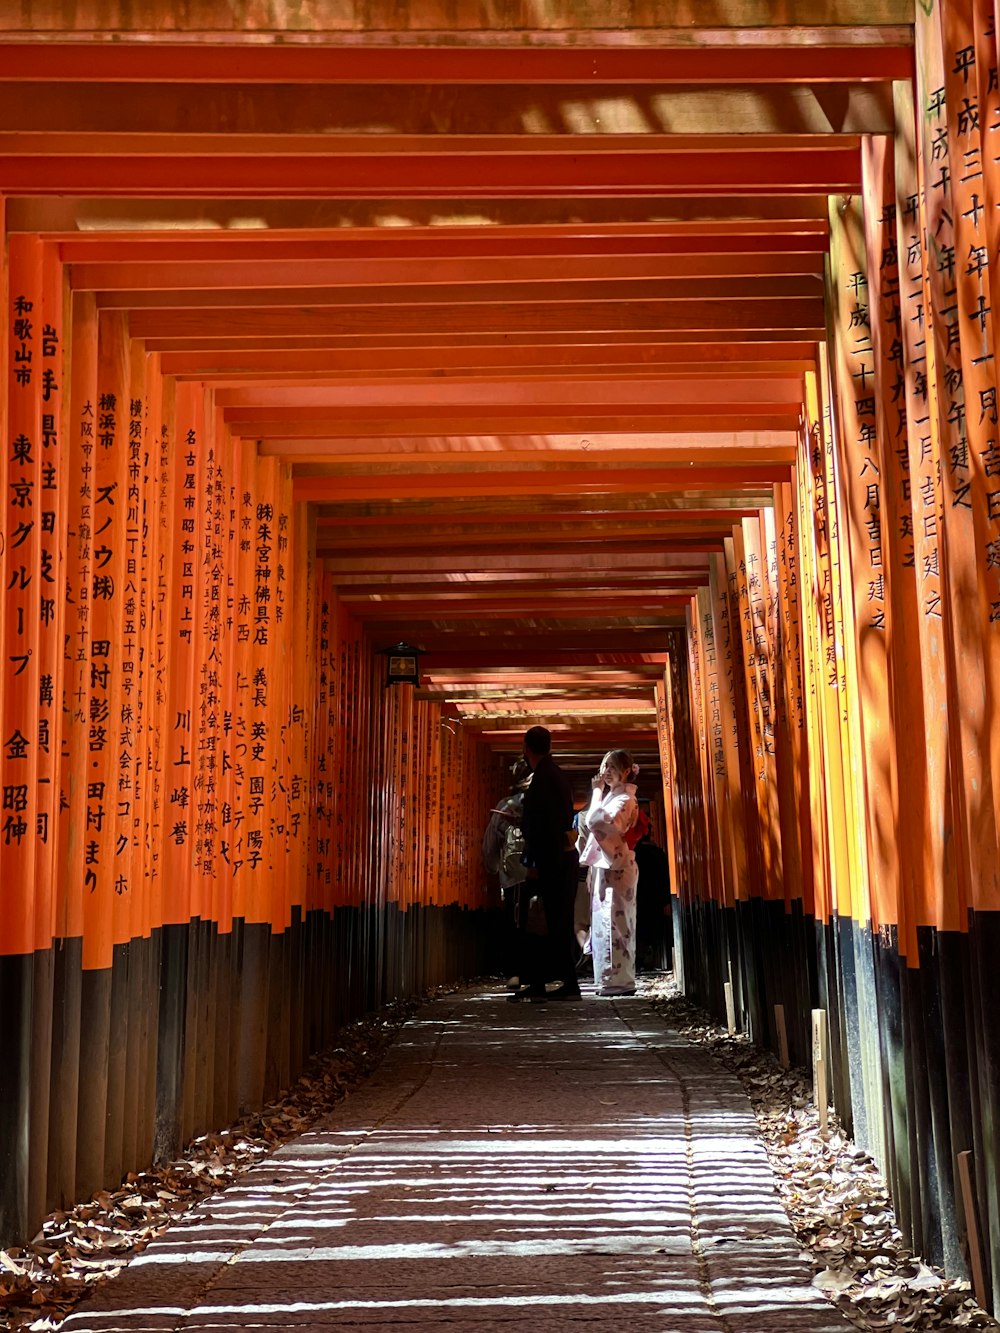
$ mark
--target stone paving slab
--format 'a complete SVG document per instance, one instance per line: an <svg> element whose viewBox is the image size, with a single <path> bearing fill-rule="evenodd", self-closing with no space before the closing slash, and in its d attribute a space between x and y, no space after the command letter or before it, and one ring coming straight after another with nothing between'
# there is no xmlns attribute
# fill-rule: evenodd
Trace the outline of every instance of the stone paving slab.
<svg viewBox="0 0 1000 1333"><path fill-rule="evenodd" d="M850 1326L815 1290L776 1193L748 1101L735 1078L672 1032L641 999L510 1005L500 991L455 995L427 1005L403 1030L374 1076L323 1123L283 1148L181 1220L62 1325L68 1333L199 1333L237 1328L461 1330L465 1333L605 1333L844 1333Z"/></svg>

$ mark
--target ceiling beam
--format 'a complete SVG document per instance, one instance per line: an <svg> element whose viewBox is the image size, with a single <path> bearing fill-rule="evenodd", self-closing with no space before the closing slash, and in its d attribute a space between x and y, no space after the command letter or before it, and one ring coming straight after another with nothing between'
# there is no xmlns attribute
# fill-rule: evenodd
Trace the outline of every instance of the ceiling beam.
<svg viewBox="0 0 1000 1333"><path fill-rule="evenodd" d="M530 513L520 511L508 514L498 509L430 514L426 510L379 513L329 513L324 506L316 514L317 530L327 538L371 545L406 537L406 529L418 525L421 536L433 537L447 533L459 539L466 528L473 529L473 536L510 535L517 541L525 534L537 535L540 524L548 531L564 526L567 532L603 530L605 526L621 531L623 522L631 534L647 528L649 535L661 529L668 533L688 524L711 528L728 525L753 514L758 506L751 504L733 507L724 503L702 508L688 503L659 508L625 505L602 506L568 496L553 498L548 506L537 508Z"/></svg>
<svg viewBox="0 0 1000 1333"><path fill-rule="evenodd" d="M261 312L259 317L266 320L270 311L287 307L375 309L388 306L401 308L473 305L480 307L524 305L538 302L585 303L592 309L604 303L647 302L789 300L822 298L822 283L817 274L682 275L659 278L643 276L612 280L601 278L583 282L559 281L550 263L550 281L439 283L392 285L380 278L375 285L313 285L306 287L216 287L179 289L175 291L118 289L97 292L98 308L153 311L234 309L246 308Z"/></svg>
<svg viewBox="0 0 1000 1333"><path fill-rule="evenodd" d="M463 632L443 635L425 634L415 645L427 653L420 663L449 663L479 659L485 654L493 664L515 666L531 662L536 654L592 660L594 653L610 659L637 655L660 656L666 651L669 635L663 628L621 630L617 633L594 633L586 628L573 631L555 630L541 637L536 630L523 626L519 636L509 632L493 634L489 630L470 634L467 626ZM392 646L399 639L390 637L371 640L376 648Z"/></svg>
<svg viewBox="0 0 1000 1333"><path fill-rule="evenodd" d="M909 44L864 45L859 43L797 46L793 61L782 44L697 45L688 38L686 44L672 47L658 42L633 46L576 45L568 46L418 46L402 48L368 42L338 45L159 42L78 43L52 40L36 44L0 42L0 80L16 83L49 82L95 84L130 83L351 85L361 90L372 85L542 85L599 83L620 86L679 84L800 84L913 78L913 49Z"/></svg>
<svg viewBox="0 0 1000 1333"><path fill-rule="evenodd" d="M641 408L670 406L685 414L695 411L703 394L711 393L713 407L730 404L799 406L802 399L802 377L743 380L730 374L722 383L714 383L692 372L681 380L653 380L621 388L617 385L568 374L553 384L523 382L513 373L501 384L468 382L456 384L384 382L376 385L251 386L216 391L216 406L227 409L232 420L239 421L239 412L278 407L285 411L311 411L320 407L340 412L372 407L382 410L392 407L407 410L432 407L436 410L485 408L492 412L548 405L560 408Z"/></svg>
<svg viewBox="0 0 1000 1333"><path fill-rule="evenodd" d="M295 198L435 198L452 194L466 199L487 198L668 196L674 194L822 194L855 192L861 185L860 152L835 146L769 154L760 160L751 152L733 150L706 154L665 151L655 154L589 152L577 155L521 153L416 154L400 153L366 157L329 152L322 155L290 154L185 157L182 171L171 157L140 154L92 158L64 152L24 157L0 154L0 177L7 195L91 194L97 186L104 197L166 195L178 198L215 195Z"/></svg>
<svg viewBox="0 0 1000 1333"><path fill-rule="evenodd" d="M704 376L736 374L791 375L815 367L816 344L775 340L749 345L740 341L678 344L639 340L619 343L550 342L543 347L523 344L519 338L491 345L453 346L444 365L437 348L422 346L277 349L223 349L162 353L162 371L181 377L207 378L221 384L240 377L262 382L274 375L317 376L323 383L343 378L353 381L374 375L431 378L436 382L482 374L553 374L587 368L590 374L646 373L661 376L690 373L694 369Z"/></svg>
<svg viewBox="0 0 1000 1333"><path fill-rule="evenodd" d="M70 201L70 216L81 230L53 233L64 263L214 264L232 260L253 263L391 260L478 260L598 257L638 257L647 259L675 255L823 254L827 248L828 222L804 199L784 201L785 207L760 212L743 216L733 203L723 216L711 216L712 200L700 200L698 221L659 218L636 222L564 220L555 231L550 224L433 225L410 228L313 226L306 231L268 227L264 218L253 229L125 230L96 227L76 215L77 206ZM11 223L28 224L26 201L10 201Z"/></svg>
<svg viewBox="0 0 1000 1333"><path fill-rule="evenodd" d="M181 293L247 289L262 295L280 289L341 291L364 290L375 283L393 289L474 285L477 293L489 294L488 288L538 282L544 291L587 283L585 291L600 299L605 284L625 281L646 283L666 279L734 279L799 276L822 277L823 261L821 253L770 250L692 254L610 254L561 256L556 271L549 256L460 256L435 258L416 254L398 258L358 259L321 256L285 259L269 255L263 246L265 261L220 254L215 258L159 260L149 257L127 260L73 261L68 273L72 289L100 291L103 305L109 305L111 292L126 292L133 298L144 292Z"/></svg>
<svg viewBox="0 0 1000 1333"><path fill-rule="evenodd" d="M53 133L24 128L14 132L0 128L0 157L69 156L87 158L112 156L175 159L254 157L258 159L315 157L336 163L343 159L415 157L419 159L456 157L549 157L623 154L635 156L692 154L733 156L733 137L706 127L692 135L648 129L644 133L574 132L552 133L522 128L515 133L417 132L408 129L353 133L328 128L317 134L294 133L288 130L269 133L242 132L231 129L220 133L190 132L169 135L119 128L96 132L69 127ZM844 134L822 136L763 132L748 138L742 148L745 153L771 159L786 153L844 154L860 150L860 136Z"/></svg>
<svg viewBox="0 0 1000 1333"><path fill-rule="evenodd" d="M593 647L579 651L554 651L552 647L536 646L519 655L517 664L510 666L498 666L495 657L488 647L468 650L434 651L421 658L421 673L434 674L438 672L464 669L493 672L514 670L595 668L604 667L620 668L625 666L664 669L669 659L663 647L656 651L630 649L610 651Z"/></svg>
<svg viewBox="0 0 1000 1333"><path fill-rule="evenodd" d="M517 549L503 553L487 552L470 553L464 563L464 570L495 571L533 570L546 572L556 570L603 571L609 564L606 546L601 554L569 550L557 544L551 552L529 553ZM625 549L615 552L614 565L620 570L696 572L707 580L709 561L706 553L659 551L634 553ZM338 553L325 557L324 566L333 575L353 573L399 573L399 560L396 554L367 553ZM428 553L421 560L421 572L458 572L453 554Z"/></svg>
<svg viewBox="0 0 1000 1333"><path fill-rule="evenodd" d="M469 582L443 576L441 580L419 584L338 582L338 599L348 610L358 605L383 606L387 611L421 602L436 602L445 611L449 605L475 604L488 608L502 609L508 602L535 599L541 606L547 598L575 598L578 607L585 607L585 597L637 597L652 603L658 599L678 597L691 598L708 580L707 574L664 576L640 572L631 579L621 577L606 581L599 570L574 577L568 569L555 568L548 577L534 580L500 577Z"/></svg>
<svg viewBox="0 0 1000 1333"><path fill-rule="evenodd" d="M133 336L148 340L152 346L169 339L209 337L234 342L245 339L258 346L262 334L278 340L305 336L375 337L392 341L403 329L418 341L433 342L435 336L463 338L470 334L485 334L492 342L507 334L530 333L547 336L562 332L585 332L591 339L606 331L631 334L640 330L682 333L685 339L710 332L727 337L753 330L794 340L819 341L823 330L823 305L821 296L698 301L678 300L607 302L592 307L586 302L533 301L507 305L410 305L404 318L398 309L366 306L335 309L305 305L297 309L219 308L208 319L202 311L179 309L139 310L129 317Z"/></svg>
<svg viewBox="0 0 1000 1333"><path fill-rule="evenodd" d="M414 549L425 551L445 549L459 561L471 549L531 548L541 534L549 541L560 541L577 550L597 547L612 540L618 549L625 543L632 551L650 538L657 549L674 548L684 541L713 545L732 534L733 520L714 525L692 523L676 529L646 529L619 521L596 527L546 524L543 535L535 528L469 536L446 532L403 535L398 532L346 536L317 533L317 548L326 555L341 550L397 551L407 555ZM409 577L414 583L424 576L414 574Z"/></svg>
<svg viewBox="0 0 1000 1333"><path fill-rule="evenodd" d="M128 89L128 129L172 138L213 132L236 136L280 134L337 137L361 133L512 136L559 135L569 138L589 135L718 134L750 139L763 134L891 134L894 126L891 80L873 81L830 80L820 84L650 84L635 90L596 82L547 88L528 86L368 85L360 98L356 87L332 84L304 85L157 83L131 82ZM0 85L0 124L19 133L119 134L124 126L116 98L95 97L89 84L43 81L34 82L29 100L21 84Z"/></svg>
<svg viewBox="0 0 1000 1333"><path fill-rule="evenodd" d="M88 195L9 197L6 206L6 229L10 232L27 231L66 239L70 233L99 231L107 237L127 231L134 239L147 232L161 238L166 229L178 236L185 231L198 240L250 235L259 240L297 234L300 239L336 231L348 245L356 228L364 239L380 235L398 245L407 240L463 231L472 243L485 231L494 227L506 237L516 231L534 237L540 229L548 231L550 244L557 242L564 229L636 228L641 232L660 226L693 233L729 228L742 236L748 229L828 233L827 195L674 195L647 199L636 197L554 199L410 198L345 199L254 197L228 198L219 190L203 197L173 198L169 192L155 199L124 196L106 198L96 184Z"/></svg>
<svg viewBox="0 0 1000 1333"><path fill-rule="evenodd" d="M783 453L792 452L802 413L801 403L720 405L713 415L703 404L691 404L688 411L651 408L647 411L632 409L628 412L582 408L574 415L567 404L564 415L554 408L491 413L497 428L519 436L553 436L569 431L578 437L559 464L571 462L571 452L582 452L584 462L596 463L601 453L588 454L588 437L633 433L633 451L651 464L661 446L654 441L643 450L640 436L650 434L661 436L669 431L685 437L702 433L714 438L719 422L744 423L748 434L773 438ZM281 456L275 441L312 440L310 448L293 447L290 452L302 461L319 465L330 462L370 462L373 454L366 441L383 438L409 440L400 452L393 447L376 451L385 458L398 452L415 459L419 454L412 443L419 439L475 439L485 413L442 412L438 415L411 416L402 412L343 417L317 409L308 414L264 409L228 410L224 416L237 435L261 441L266 451ZM488 446L462 445L456 449L422 451L433 467L440 467L446 453L464 453L478 468L493 462L522 461L532 467L542 451L510 449L502 452ZM665 446L668 457L672 446Z"/></svg>
<svg viewBox="0 0 1000 1333"><path fill-rule="evenodd" d="M603 615L639 616L648 613L656 617L682 612L690 603L690 594L653 595L643 590L617 590L608 596L591 593L585 599L579 594L553 594L549 596L528 593L519 597L438 597L419 599L408 596L397 601L350 599L350 610L359 620L388 621L395 608L398 621L413 623L423 620L481 620L492 617L517 622L525 618L567 616L572 617L584 610L590 619Z"/></svg>

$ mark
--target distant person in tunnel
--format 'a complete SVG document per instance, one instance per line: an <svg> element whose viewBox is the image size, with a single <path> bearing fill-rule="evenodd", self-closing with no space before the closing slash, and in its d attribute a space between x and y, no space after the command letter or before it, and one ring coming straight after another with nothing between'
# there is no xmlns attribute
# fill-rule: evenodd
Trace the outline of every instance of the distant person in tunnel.
<svg viewBox="0 0 1000 1333"><path fill-rule="evenodd" d="M528 955L528 997L533 1000L571 1000L581 998L575 965L573 913L578 867L573 830L573 799L571 782L551 756L551 734L545 727L534 726L524 734L523 756L533 772L531 782L524 796L522 826L527 880L521 893L542 898L547 928L545 947ZM559 980L560 988L546 995L546 980Z"/></svg>
<svg viewBox="0 0 1000 1333"><path fill-rule="evenodd" d="M523 863L524 840L521 828L524 794L530 784L531 771L526 762L520 758L511 769L513 783L510 794L501 800L493 810L483 838L483 860L488 873L498 877L502 897L503 911L503 929L500 943L501 961L509 986L518 986L523 965L520 948L521 887L526 877L526 868Z"/></svg>
<svg viewBox="0 0 1000 1333"><path fill-rule="evenodd" d="M637 898L637 962L640 969L666 970L672 966L672 931L669 862L666 854L646 832L635 844L634 851L638 873Z"/></svg>
<svg viewBox="0 0 1000 1333"><path fill-rule="evenodd" d="M579 815L580 863L591 867L591 946L597 994L606 997L635 994L636 940L636 894L638 875L635 858L627 837L639 817L635 783L629 780L639 773L628 752L616 749L605 754L598 773L592 780L592 795L589 807Z"/></svg>

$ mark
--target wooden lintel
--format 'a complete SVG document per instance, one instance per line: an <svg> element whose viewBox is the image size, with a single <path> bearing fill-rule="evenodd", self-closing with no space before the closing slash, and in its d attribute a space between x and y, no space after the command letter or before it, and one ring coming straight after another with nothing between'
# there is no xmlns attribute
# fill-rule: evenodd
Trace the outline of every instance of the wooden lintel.
<svg viewBox="0 0 1000 1333"><path fill-rule="evenodd" d="M640 45L507 46L418 46L410 49L366 42L316 46L309 43L250 44L165 42L73 43L51 41L35 46L10 41L0 44L0 80L14 82L239 84L400 85L578 85L586 82L611 85L786 83L907 79L913 77L913 53L911 45L816 44L799 46L794 61L780 45L744 44L694 46Z"/></svg>

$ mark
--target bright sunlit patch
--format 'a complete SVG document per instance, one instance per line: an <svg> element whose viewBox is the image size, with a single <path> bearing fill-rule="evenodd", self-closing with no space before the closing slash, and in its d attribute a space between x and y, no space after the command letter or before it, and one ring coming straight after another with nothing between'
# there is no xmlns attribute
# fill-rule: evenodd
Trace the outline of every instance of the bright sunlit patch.
<svg viewBox="0 0 1000 1333"><path fill-rule="evenodd" d="M118 216L112 212L105 212L97 218L83 217L79 218L76 225L81 232L122 231L216 231L223 230L223 225L214 219L200 216L185 218L170 217L166 218L145 217L140 220L126 216Z"/></svg>
<svg viewBox="0 0 1000 1333"><path fill-rule="evenodd" d="M165 1266L176 1264L204 1264L216 1266L228 1262L232 1257L232 1249L214 1251L183 1248L171 1253L165 1253L158 1249L138 1256L131 1262L130 1267Z"/></svg>
<svg viewBox="0 0 1000 1333"><path fill-rule="evenodd" d="M592 1253L598 1240L602 1256L619 1254L629 1256L639 1252L654 1253L664 1242L663 1233L657 1232L647 1238L645 1251L637 1249L637 1236L603 1235L590 1233L588 1238L533 1238L502 1240L473 1238L450 1244L442 1242L355 1245L306 1247L265 1253L251 1252L240 1256L239 1264L316 1261L323 1262L414 1260L440 1259L453 1260L475 1260L488 1257L523 1258ZM691 1252L686 1245L681 1252Z"/></svg>
<svg viewBox="0 0 1000 1333"><path fill-rule="evenodd" d="M122 1320L154 1316L186 1315L204 1325L214 1317L236 1315L246 1327L256 1316L305 1314L326 1311L443 1310L472 1309L495 1310L526 1307L589 1308L613 1305L648 1306L658 1310L668 1310L672 1315L704 1313L708 1308L702 1297L693 1290L678 1291L662 1290L649 1292L571 1293L535 1295L518 1292L503 1296L477 1297L413 1298L308 1302L201 1305L185 1311L174 1307L133 1307L114 1312L114 1318ZM106 1312L82 1310L74 1316L78 1321L92 1323L109 1319Z"/></svg>
<svg viewBox="0 0 1000 1333"><path fill-rule="evenodd" d="M430 225L435 226L491 226L496 225L496 220L486 215L467 214L451 215L434 214L430 220Z"/></svg>

